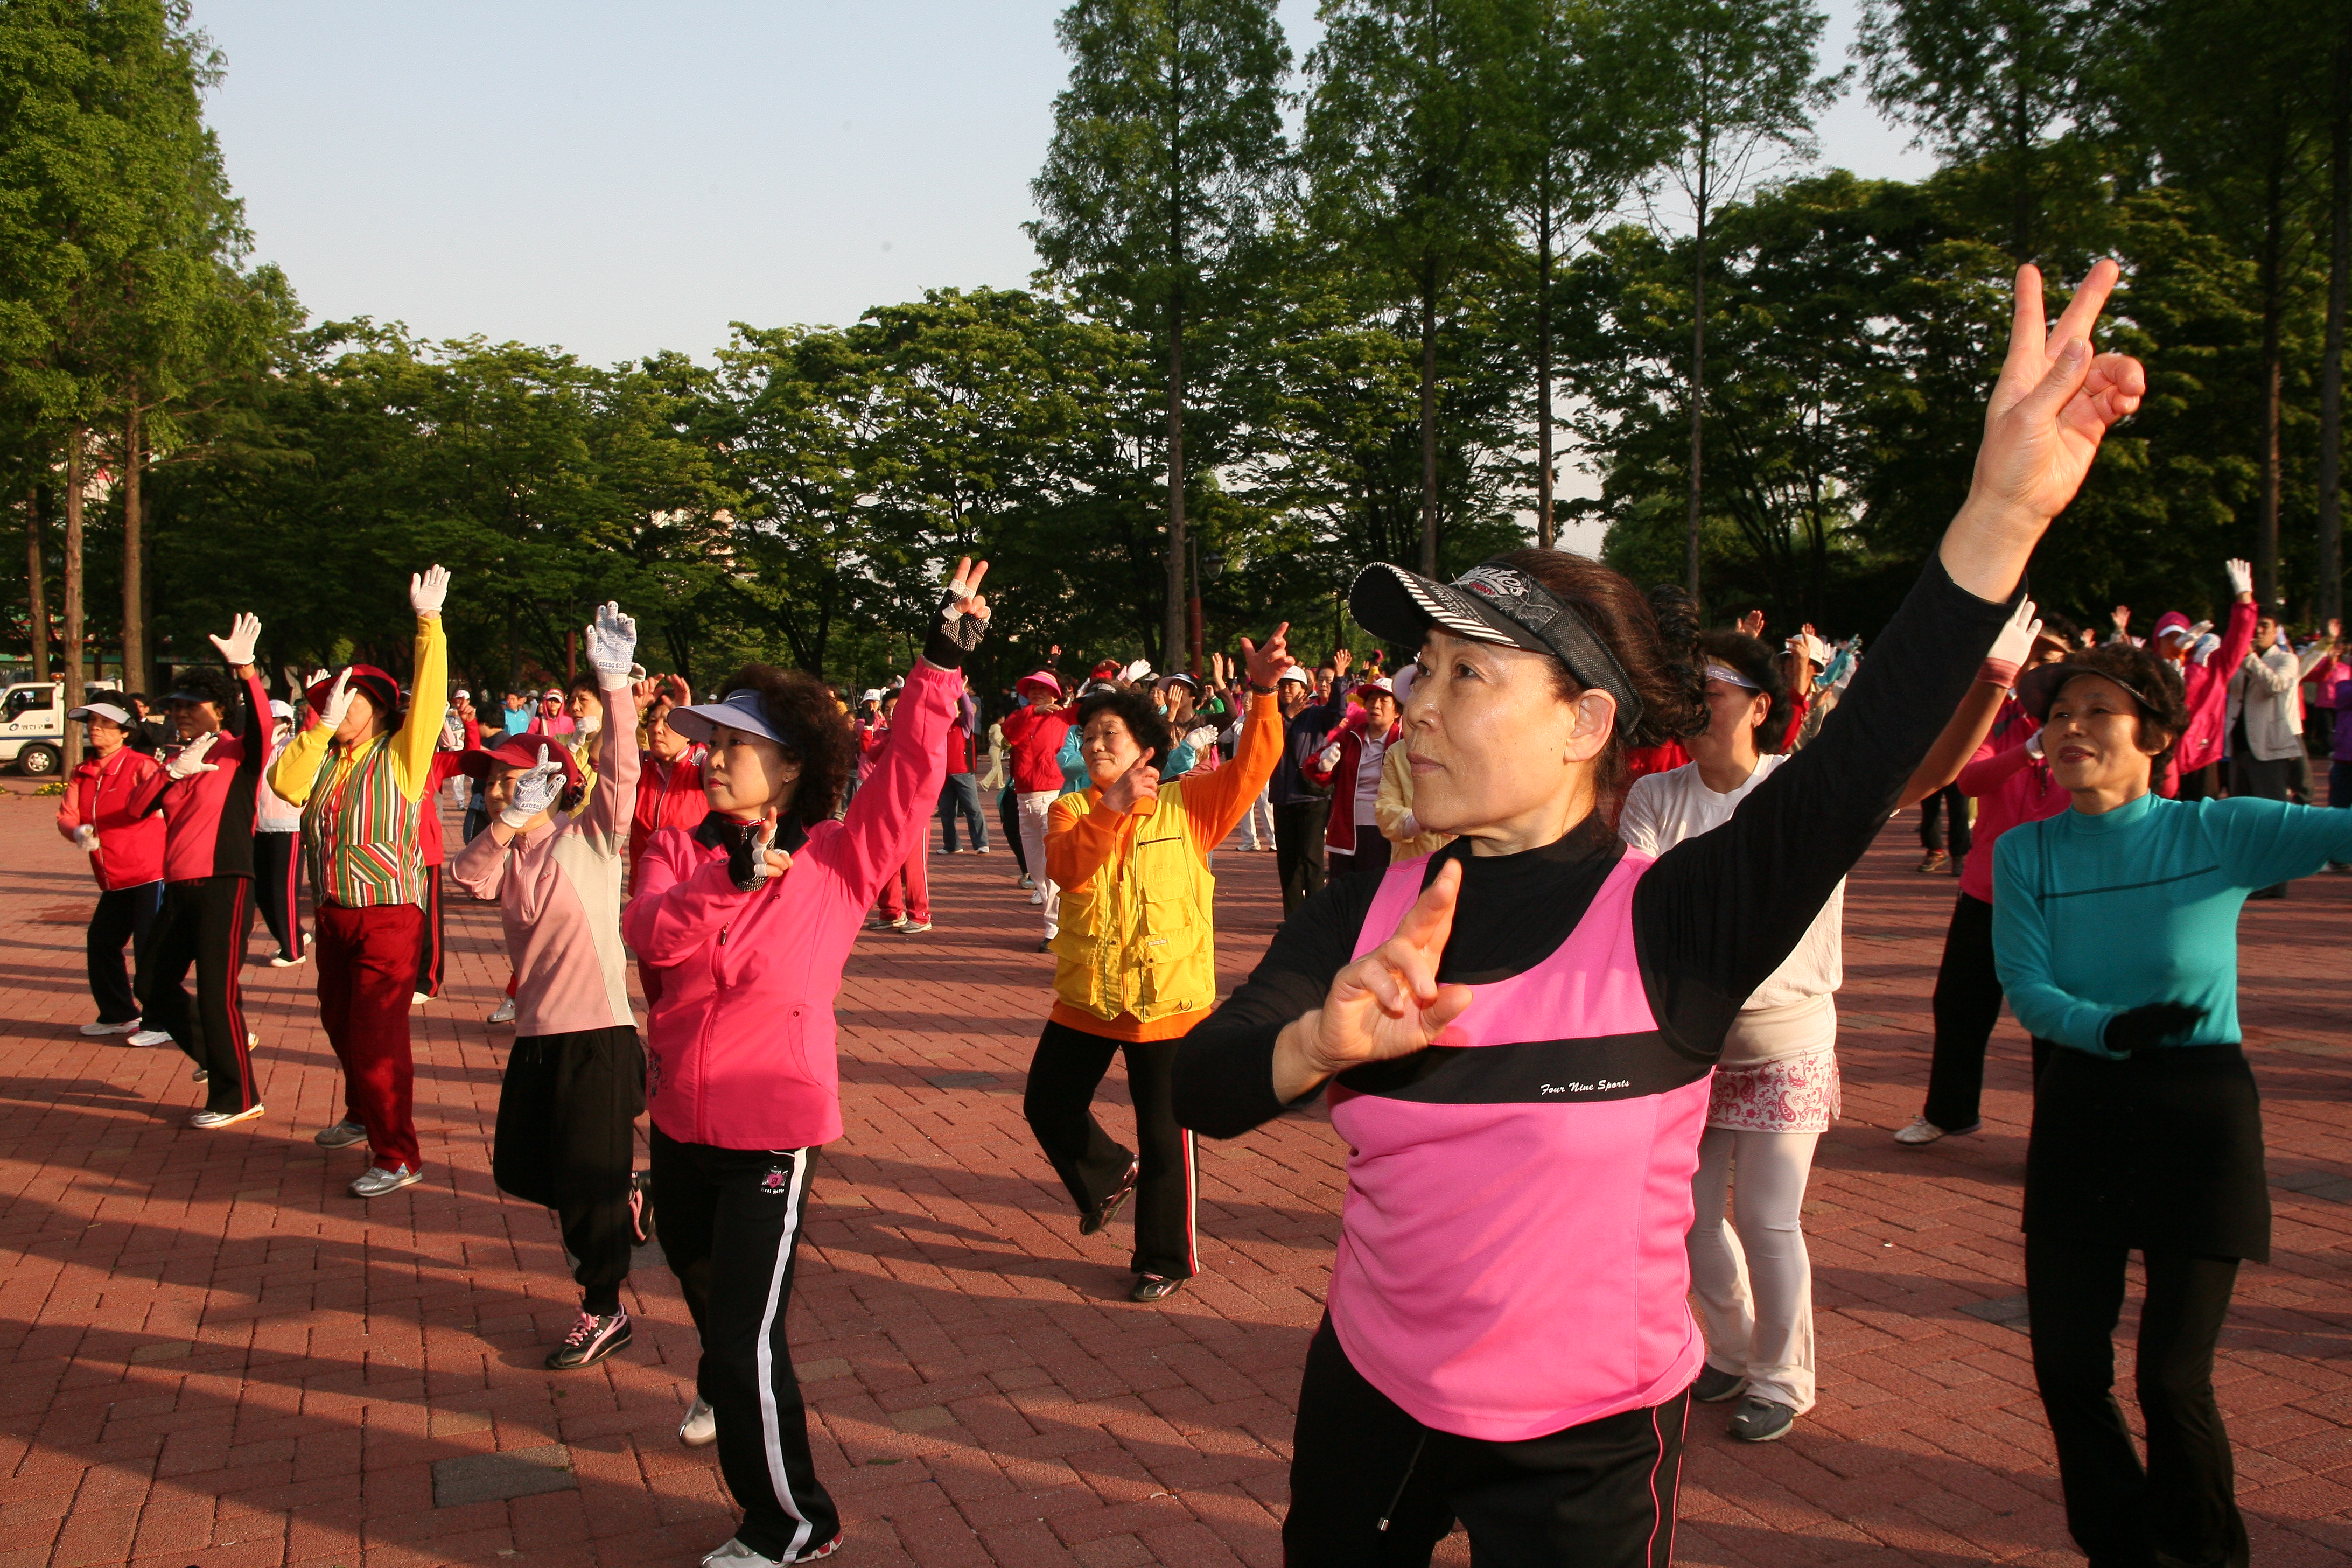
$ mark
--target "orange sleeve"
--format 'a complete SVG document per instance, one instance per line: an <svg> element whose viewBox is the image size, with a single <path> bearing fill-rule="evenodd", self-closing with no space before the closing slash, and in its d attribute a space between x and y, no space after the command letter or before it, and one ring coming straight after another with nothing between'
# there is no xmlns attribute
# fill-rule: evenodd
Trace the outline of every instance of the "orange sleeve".
<svg viewBox="0 0 2352 1568"><path fill-rule="evenodd" d="M1078 889L1107 867L1116 867L1124 858L1134 814L1108 812L1100 807L1098 792L1089 791L1095 808L1081 814L1071 805L1076 795L1064 795L1051 805L1045 837L1046 873L1061 889Z"/></svg>
<svg viewBox="0 0 2352 1568"><path fill-rule="evenodd" d="M1205 776L1194 774L1183 780L1183 803L1188 817L1188 829L1195 850L1205 855L1229 834L1268 783L1281 758L1285 729L1276 695L1254 693L1251 708L1232 760Z"/></svg>

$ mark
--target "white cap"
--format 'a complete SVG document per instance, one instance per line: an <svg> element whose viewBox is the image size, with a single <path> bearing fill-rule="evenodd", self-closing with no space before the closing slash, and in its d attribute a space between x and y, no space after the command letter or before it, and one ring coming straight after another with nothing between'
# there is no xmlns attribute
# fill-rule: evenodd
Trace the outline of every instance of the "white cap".
<svg viewBox="0 0 2352 1568"><path fill-rule="evenodd" d="M860 701L878 701L884 694L881 689L868 689L861 694Z"/></svg>
<svg viewBox="0 0 2352 1568"><path fill-rule="evenodd" d="M67 715L68 721L100 718L108 720L121 727L127 728L133 722L132 716L126 708L108 701L84 704L72 710Z"/></svg>
<svg viewBox="0 0 2352 1568"><path fill-rule="evenodd" d="M272 699L269 703L270 711L275 718L289 720L293 717L293 710L289 703L283 700Z"/></svg>

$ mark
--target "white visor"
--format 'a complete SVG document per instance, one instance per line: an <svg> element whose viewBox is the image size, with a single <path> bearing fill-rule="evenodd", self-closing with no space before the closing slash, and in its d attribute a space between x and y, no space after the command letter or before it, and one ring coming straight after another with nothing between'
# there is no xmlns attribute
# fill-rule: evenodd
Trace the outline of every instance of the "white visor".
<svg viewBox="0 0 2352 1568"><path fill-rule="evenodd" d="M768 721L761 693L752 689L740 689L730 693L722 702L674 709L666 716L669 728L693 743L708 744L715 726L722 724L790 747L792 743L788 737L778 732Z"/></svg>
<svg viewBox="0 0 2352 1568"><path fill-rule="evenodd" d="M116 704L100 702L88 704L73 709L67 716L69 721L104 718L121 727L128 728L132 722L131 714L125 709Z"/></svg>
<svg viewBox="0 0 2352 1568"><path fill-rule="evenodd" d="M1705 678L1750 690L1762 690L1757 683L1735 669L1720 663L1709 662L1705 668Z"/></svg>

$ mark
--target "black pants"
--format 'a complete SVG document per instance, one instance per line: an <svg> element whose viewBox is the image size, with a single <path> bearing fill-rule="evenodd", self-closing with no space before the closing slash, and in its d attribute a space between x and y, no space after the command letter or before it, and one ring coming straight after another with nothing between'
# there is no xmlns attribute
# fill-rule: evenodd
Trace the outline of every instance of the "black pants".
<svg viewBox="0 0 2352 1568"><path fill-rule="evenodd" d="M619 1310L619 1288L629 1273L632 1241L629 1200L635 1150L633 1120L644 1110L645 1062L638 1037L630 1026L516 1038L506 1067L497 1116L492 1170L497 1186L514 1196L556 1210L586 1310L605 1315Z"/></svg>
<svg viewBox="0 0 2352 1568"><path fill-rule="evenodd" d="M1974 1127L1979 1121L1985 1055L2003 1002L2003 992L1994 963L1991 904L1964 893L1958 897L1948 928L1933 994L1935 1034L1928 1090L1922 1115L1932 1124L1948 1131Z"/></svg>
<svg viewBox="0 0 2352 1568"><path fill-rule="evenodd" d="M1324 836L1329 807L1328 800L1273 805L1278 873L1286 917L1321 889L1324 879Z"/></svg>
<svg viewBox="0 0 2352 1568"><path fill-rule="evenodd" d="M839 1531L838 1510L814 1472L806 1430L806 1412L791 1360L786 1324L792 1282L816 1149L766 1151L734 1150L673 1141L656 1127L651 1131L653 1190L663 1247L702 1341L697 1392L715 1411L722 1477L746 1516L736 1534L747 1544L768 1557L783 1559L832 1540Z"/></svg>
<svg viewBox="0 0 2352 1568"><path fill-rule="evenodd" d="M424 919L422 922L418 971L415 989L430 997L437 997L443 983L445 960L443 917L443 868L438 866L425 867L422 884Z"/></svg>
<svg viewBox="0 0 2352 1568"><path fill-rule="evenodd" d="M1357 825L1356 848L1352 853L1343 854L1327 851L1329 880L1351 877L1370 877L1377 879L1385 873L1391 862L1392 846L1375 826Z"/></svg>
<svg viewBox="0 0 2352 1568"><path fill-rule="evenodd" d="M2116 1397L2112 1336L2125 1293L2126 1247L2028 1235L2025 1260L2032 1356L2040 1394L2055 1441L2070 1532L2095 1568L2155 1568L2156 1563L2241 1568L2251 1559L2247 1533L2235 1502L2231 1448L2210 1384L2215 1347L2232 1292L2239 1260L2161 1251L2144 1252L2147 1289L2136 1353L2137 1394L2148 1437L2145 1468L2136 1452Z"/></svg>
<svg viewBox="0 0 2352 1568"><path fill-rule="evenodd" d="M1003 833L1020 868L1025 874L1030 872L1019 827L1017 792L1009 785L999 795L999 819Z"/></svg>
<svg viewBox="0 0 2352 1568"><path fill-rule="evenodd" d="M1631 1410L1521 1442L1484 1441L1424 1427L1367 1381L1349 1363L1327 1316L1308 1349L1297 1416L1284 1542L1286 1568L1420 1568L1458 1520L1467 1530L1477 1568L1665 1568L1672 1563L1677 1489L1688 1392L1654 1407ZM1544 1353L1574 1354L1578 1347L1565 1342L1544 1348Z"/></svg>
<svg viewBox="0 0 2352 1568"><path fill-rule="evenodd" d="M1956 785L1948 785L1922 800L1919 836L1924 848L1931 851L1946 849L1948 820L1948 848L1953 856L1965 856L1971 848L1972 829L1968 812L1968 799Z"/></svg>
<svg viewBox="0 0 2352 1568"><path fill-rule="evenodd" d="M2185 801L2222 798L2221 763L2216 762L2195 770L2182 773L2178 777L2176 798Z"/></svg>
<svg viewBox="0 0 2352 1568"><path fill-rule="evenodd" d="M1033 1133L1083 1215L1112 1193L1138 1158L1103 1130L1089 1105L1115 1055L1124 1050L1140 1148L1139 1178L1134 1200L1134 1243L1130 1265L1136 1273L1187 1279L1198 1272L1194 1215L1196 1189L1193 1135L1177 1125L1172 1111L1172 1064L1181 1039L1125 1044L1049 1021L1043 1029L1028 1071L1024 1109Z"/></svg>
<svg viewBox="0 0 2352 1568"><path fill-rule="evenodd" d="M247 1050L247 1028L241 1000L241 968L255 913L252 879L233 874L166 882L160 921L152 939L152 961L139 971L144 1017L148 1026L166 1031L193 1062L207 1070L207 1110L234 1111L248 1109L259 1100ZM182 983L192 963L196 971L196 1005L192 1010Z"/></svg>
<svg viewBox="0 0 2352 1568"><path fill-rule="evenodd" d="M86 932L86 965L89 987L101 1023L121 1024L142 1017L142 1008L122 956L126 942L130 944L134 967L143 974L151 960L151 945L162 909L164 883L159 880L124 889L102 891Z"/></svg>
<svg viewBox="0 0 2352 1568"><path fill-rule="evenodd" d="M952 855L958 848L957 818L962 816L974 849L986 849L989 842L974 776L971 772L950 773L944 777L938 805L945 851Z"/></svg>
<svg viewBox="0 0 2352 1568"><path fill-rule="evenodd" d="M302 859L299 832L257 832L254 837L256 904L267 930L277 944L278 955L296 960L305 955L304 939L299 919L299 884Z"/></svg>

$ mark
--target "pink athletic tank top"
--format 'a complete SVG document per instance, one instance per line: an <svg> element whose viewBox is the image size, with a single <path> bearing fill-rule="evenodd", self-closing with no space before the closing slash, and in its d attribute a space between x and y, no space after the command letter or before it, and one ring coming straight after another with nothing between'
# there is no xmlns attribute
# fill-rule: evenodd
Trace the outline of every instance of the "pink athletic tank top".
<svg viewBox="0 0 2352 1568"><path fill-rule="evenodd" d="M1627 852L1567 941L1538 966L1508 980L1480 985L1458 1024L1472 1042L1348 1072L1330 1089L1332 1122L1350 1145L1342 1229L1328 1300L1335 1331L1358 1371L1417 1420L1433 1428L1484 1440L1520 1441L1671 1397L1695 1378L1705 1347L1685 1301L1689 1285L1685 1243L1712 1067L1674 1049L1656 1028L1638 969L1631 916L1633 889L1652 860ZM1390 868L1369 910L1355 953L1359 958L1387 939L1421 889L1426 860L1419 858Z"/></svg>

